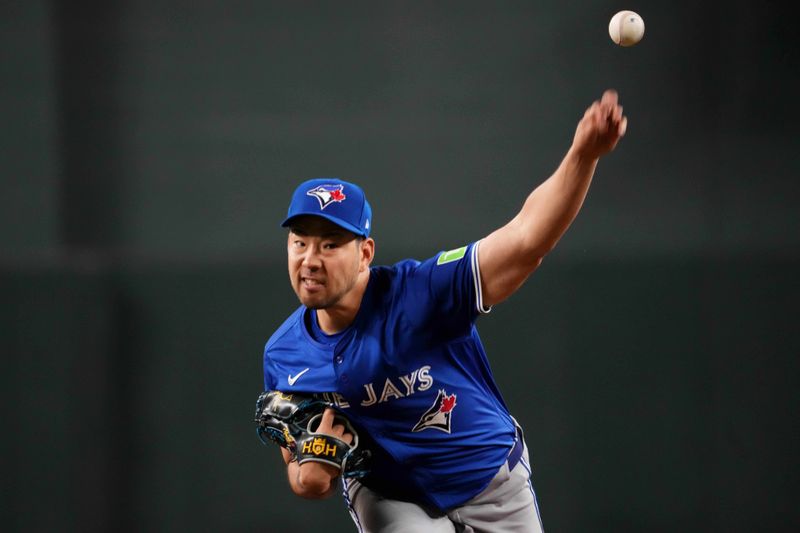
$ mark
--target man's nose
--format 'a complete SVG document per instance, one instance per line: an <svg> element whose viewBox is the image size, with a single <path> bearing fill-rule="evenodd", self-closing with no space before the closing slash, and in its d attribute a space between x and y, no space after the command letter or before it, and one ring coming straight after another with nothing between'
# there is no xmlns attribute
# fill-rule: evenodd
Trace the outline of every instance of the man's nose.
<svg viewBox="0 0 800 533"><path fill-rule="evenodd" d="M315 246L308 246L305 253L303 257L302 266L312 269L318 269L321 265L321 261L319 255L319 249Z"/></svg>

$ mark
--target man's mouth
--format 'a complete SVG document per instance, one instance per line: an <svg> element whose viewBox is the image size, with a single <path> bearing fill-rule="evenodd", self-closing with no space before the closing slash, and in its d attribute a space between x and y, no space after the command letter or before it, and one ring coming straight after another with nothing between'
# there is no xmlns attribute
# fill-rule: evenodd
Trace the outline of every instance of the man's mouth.
<svg viewBox="0 0 800 533"><path fill-rule="evenodd" d="M325 284L321 280L313 278L303 277L301 279L301 284L306 288L318 288L323 286Z"/></svg>

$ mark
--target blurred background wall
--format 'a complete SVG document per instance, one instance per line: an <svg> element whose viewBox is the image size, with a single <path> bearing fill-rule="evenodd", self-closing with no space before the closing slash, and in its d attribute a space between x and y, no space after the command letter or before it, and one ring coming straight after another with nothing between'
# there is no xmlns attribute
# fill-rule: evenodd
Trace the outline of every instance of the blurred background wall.
<svg viewBox="0 0 800 533"><path fill-rule="evenodd" d="M279 453L258 443L251 418L261 383L262 344L296 304L285 275L284 233L278 227L293 187L304 178L337 175L362 183L372 200L378 263L422 257L478 239L513 217L528 192L556 168L586 107L608 87L617 88L629 119L628 135L599 166L586 206L568 234L522 290L479 322L498 382L515 416L525 425L545 527L550 531L791 531L798 530L798 268L800 264L798 120L798 46L791 20L777 2L474 2L180 2L176 1L78 2L30 0L0 6L0 113L0 335L3 419L0 528L9 531L354 531L341 499L307 503L289 494ZM647 23L645 39L633 49L618 48L609 41L606 22L619 9L636 9Z"/></svg>

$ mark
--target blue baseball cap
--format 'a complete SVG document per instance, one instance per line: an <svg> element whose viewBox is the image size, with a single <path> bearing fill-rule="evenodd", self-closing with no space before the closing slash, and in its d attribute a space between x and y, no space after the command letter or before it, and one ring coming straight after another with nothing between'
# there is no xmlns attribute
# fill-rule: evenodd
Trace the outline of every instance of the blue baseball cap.
<svg viewBox="0 0 800 533"><path fill-rule="evenodd" d="M287 215L281 226L286 227L290 226L293 219L299 216L306 215L320 216L349 231L365 238L370 235L372 213L371 208L362 189L358 185L336 178L316 178L301 183L294 191Z"/></svg>

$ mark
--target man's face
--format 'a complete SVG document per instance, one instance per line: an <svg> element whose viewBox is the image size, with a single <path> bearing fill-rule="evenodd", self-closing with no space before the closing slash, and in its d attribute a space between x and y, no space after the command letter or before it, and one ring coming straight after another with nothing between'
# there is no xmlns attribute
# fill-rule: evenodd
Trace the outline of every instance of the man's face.
<svg viewBox="0 0 800 533"><path fill-rule="evenodd" d="M302 216L292 223L288 237L288 267L291 284L302 304L311 309L324 309L334 306L355 286L359 272L368 267L371 255L365 259L364 240L323 218L316 216Z"/></svg>

